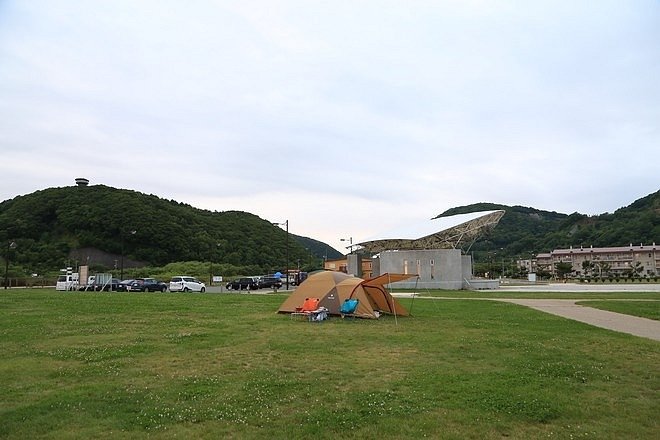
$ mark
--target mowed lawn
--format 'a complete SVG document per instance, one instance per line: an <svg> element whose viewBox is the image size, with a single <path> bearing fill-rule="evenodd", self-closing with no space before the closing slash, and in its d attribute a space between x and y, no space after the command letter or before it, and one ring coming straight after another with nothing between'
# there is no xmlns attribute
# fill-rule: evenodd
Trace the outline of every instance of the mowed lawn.
<svg viewBox="0 0 660 440"><path fill-rule="evenodd" d="M377 321L332 319L319 324L300 321L275 313L285 295L211 294L178 294L62 293L47 289L11 289L0 292L0 438L316 438L417 439L586 438L591 439L658 438L660 406L660 343L601 329L511 304L473 300L401 300L412 311L413 317L384 317Z"/></svg>

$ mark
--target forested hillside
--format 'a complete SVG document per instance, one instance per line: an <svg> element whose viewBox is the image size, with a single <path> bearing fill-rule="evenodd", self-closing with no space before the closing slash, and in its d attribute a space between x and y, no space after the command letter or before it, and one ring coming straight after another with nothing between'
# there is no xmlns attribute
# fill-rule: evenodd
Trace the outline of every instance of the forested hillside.
<svg viewBox="0 0 660 440"><path fill-rule="evenodd" d="M196 261L224 265L224 273L265 273L286 267L287 234L283 229L251 213L235 211L213 212L129 190L95 186L52 188L0 202L0 238L5 244L16 243L16 250L6 246L0 253L3 259L9 254L13 266L28 273L43 273L60 269L78 249L92 249L116 259L123 255L127 260L159 267L173 262ZM497 226L487 235L480 238L469 250L478 262L490 259L528 257L533 254L571 246L623 246L629 244L660 242L660 190L612 213L591 216L543 211L528 207L482 203L453 208L437 217L485 210L504 209L506 213ZM321 267L322 258L338 258L342 253L319 241L290 234L289 239L289 265L309 270Z"/></svg>
<svg viewBox="0 0 660 440"><path fill-rule="evenodd" d="M487 203L475 204L449 209L437 217L487 210L504 209L506 213L494 229L475 243L470 250L483 261L488 253L509 257L528 257L532 253L550 252L552 249L584 246L605 247L644 243L660 243L660 190L614 212L591 216L575 213L569 215L539 210L530 207L510 206Z"/></svg>
<svg viewBox="0 0 660 440"><path fill-rule="evenodd" d="M213 212L129 190L93 185L95 186L51 188L5 201L0 204L0 233L3 239L17 242L14 261L36 272L60 269L74 249L91 248L155 266L178 261L209 261L243 267L252 266L265 272L286 266L287 233L283 229L250 213L235 211ZM289 260L293 266L299 261L306 265L311 262L316 267L320 266L320 259L327 253L334 257L342 255L333 248L311 239L303 246L292 233L289 238Z"/></svg>

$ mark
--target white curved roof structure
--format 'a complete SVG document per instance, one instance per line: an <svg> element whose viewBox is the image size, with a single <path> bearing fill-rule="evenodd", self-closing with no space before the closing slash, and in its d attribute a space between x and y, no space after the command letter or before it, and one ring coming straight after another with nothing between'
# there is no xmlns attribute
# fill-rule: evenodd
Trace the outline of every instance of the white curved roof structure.
<svg viewBox="0 0 660 440"><path fill-rule="evenodd" d="M472 244L480 236L488 230L496 226L504 214L504 210L493 210L436 218L418 225L406 226L406 230L391 231L381 236L356 244L370 253L377 253L388 250L459 249L463 244L468 243Z"/></svg>

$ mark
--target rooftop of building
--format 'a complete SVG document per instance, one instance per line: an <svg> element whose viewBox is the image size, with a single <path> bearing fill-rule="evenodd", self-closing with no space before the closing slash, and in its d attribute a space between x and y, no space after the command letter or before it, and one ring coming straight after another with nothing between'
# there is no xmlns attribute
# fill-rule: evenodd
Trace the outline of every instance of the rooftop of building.
<svg viewBox="0 0 660 440"><path fill-rule="evenodd" d="M473 243L486 229L495 227L504 214L505 210L496 210L492 211L484 211L437 218L415 224L408 224L398 229L385 232L379 235L357 243L361 248L374 253L390 250L454 249L459 248L465 243Z"/></svg>

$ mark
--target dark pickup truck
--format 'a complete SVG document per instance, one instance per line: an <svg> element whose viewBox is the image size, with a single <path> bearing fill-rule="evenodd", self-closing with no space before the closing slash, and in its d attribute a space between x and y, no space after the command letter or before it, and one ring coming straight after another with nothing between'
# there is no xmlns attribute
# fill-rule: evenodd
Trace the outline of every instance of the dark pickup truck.
<svg viewBox="0 0 660 440"><path fill-rule="evenodd" d="M159 281L153 278L137 278L127 287L129 291L134 292L134 291L141 292L157 292L155 291L165 292L168 288L167 284Z"/></svg>

